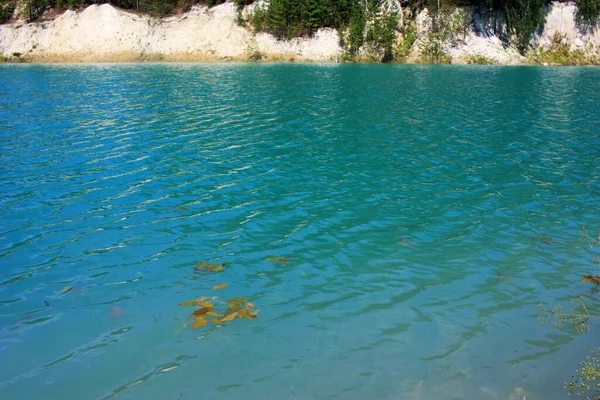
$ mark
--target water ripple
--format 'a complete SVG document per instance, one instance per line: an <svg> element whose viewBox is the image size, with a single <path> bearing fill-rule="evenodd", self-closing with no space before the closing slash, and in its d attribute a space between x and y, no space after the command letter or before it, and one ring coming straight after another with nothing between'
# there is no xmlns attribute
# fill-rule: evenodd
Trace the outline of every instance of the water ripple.
<svg viewBox="0 0 600 400"><path fill-rule="evenodd" d="M537 324L537 303L567 300L578 290L579 276L591 268L592 253L577 241L582 224L598 230L600 187L600 91L595 90L600 74L596 69L486 68L405 66L231 65L0 66L6 86L0 92L0 348L5 368L0 369L1 398L282 398L481 399L508 398L515 387L524 387L539 398L558 399L562 383L579 361L564 348L588 350L588 340ZM186 312L176 304L202 295L215 296L211 286L230 283L217 297L247 296L261 311L259 318L204 331L190 331ZM218 276L193 274L192 267L200 261L228 264ZM269 257L286 257L288 264L265 260Z"/></svg>

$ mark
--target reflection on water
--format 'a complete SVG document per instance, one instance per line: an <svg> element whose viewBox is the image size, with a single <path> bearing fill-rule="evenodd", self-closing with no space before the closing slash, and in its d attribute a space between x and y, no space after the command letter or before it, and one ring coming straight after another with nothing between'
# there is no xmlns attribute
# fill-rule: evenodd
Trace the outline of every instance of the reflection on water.
<svg viewBox="0 0 600 400"><path fill-rule="evenodd" d="M261 65L106 65L98 66L4 66L0 100L0 392L1 398L208 398L475 399L563 399L562 385L595 342L537 322L538 303L567 302L581 287L581 275L590 273L592 253L578 242L581 226L600 222L600 117L599 70L584 68L559 69L492 67ZM262 308L257 319L208 323L191 330L190 309L177 304L200 298L224 305L238 296Z"/></svg>

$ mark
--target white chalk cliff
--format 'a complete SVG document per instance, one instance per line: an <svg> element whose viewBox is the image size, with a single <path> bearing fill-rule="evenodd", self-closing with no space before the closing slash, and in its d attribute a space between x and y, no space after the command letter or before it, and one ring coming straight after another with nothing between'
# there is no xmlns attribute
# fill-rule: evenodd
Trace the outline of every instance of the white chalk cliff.
<svg viewBox="0 0 600 400"><path fill-rule="evenodd" d="M18 53L30 60L44 62L170 61L243 61L254 55L260 54L268 60L334 62L340 59L343 52L339 45L338 33L332 29L321 29L311 38L300 38L287 41L279 41L269 34L253 32L236 24L237 12L234 3L226 3L214 7L196 6L186 13L161 19L117 9L107 4L90 6L81 11L69 10L52 20L30 23L21 21L0 25L0 53L6 57ZM502 39L502 29L479 14L471 14L473 23L459 38L444 45L444 52L452 58L453 62L463 62L472 56L481 56L501 64L520 64L527 60ZM583 32L575 24L575 3L552 3L548 10L547 21L543 31L534 38L533 48L550 47L557 31L565 43L572 50L579 49L600 58L600 31ZM426 40L428 15L425 11L416 16L418 39L414 46L416 50Z"/></svg>

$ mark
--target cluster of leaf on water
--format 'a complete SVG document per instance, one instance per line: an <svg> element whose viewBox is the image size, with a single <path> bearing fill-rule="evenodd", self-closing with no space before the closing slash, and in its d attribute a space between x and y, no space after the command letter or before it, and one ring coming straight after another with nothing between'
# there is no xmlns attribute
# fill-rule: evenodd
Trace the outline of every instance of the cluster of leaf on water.
<svg viewBox="0 0 600 400"><path fill-rule="evenodd" d="M215 324L219 325L225 322L232 321L237 318L243 318L251 320L257 318L257 311L252 303L249 303L246 298L237 297L221 303L202 297L202 298L186 301L179 304L179 306L194 306L198 308L189 315L193 318L192 329L197 329L206 325L209 321ZM222 312L218 312L218 308L227 308Z"/></svg>
<svg viewBox="0 0 600 400"><path fill-rule="evenodd" d="M258 309L256 311L254 305L244 298L238 297L221 302L203 297L179 303L179 306L195 306L196 308L190 315L193 320L192 329L197 329L206 325L210 322L219 325L225 322L233 321L235 319L247 319L251 320L257 318ZM222 271L226 266L226 264L216 264L201 262L193 268L195 273L199 274L207 272L214 273ZM288 260L281 257L268 257L267 261L278 261L286 265ZM227 283L224 283L213 286L213 290L217 290L225 288L229 286ZM219 313L219 309L225 310Z"/></svg>

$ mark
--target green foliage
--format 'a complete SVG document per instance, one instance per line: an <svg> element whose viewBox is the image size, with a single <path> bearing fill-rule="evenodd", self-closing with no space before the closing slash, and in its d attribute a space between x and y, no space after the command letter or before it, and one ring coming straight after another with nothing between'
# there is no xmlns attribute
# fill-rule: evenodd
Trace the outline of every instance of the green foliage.
<svg viewBox="0 0 600 400"><path fill-rule="evenodd" d="M317 0L306 0L304 6L304 11L305 25L309 33L311 34L316 31L319 27L323 25L323 20L324 18L322 14L325 12L324 8L322 7L324 3Z"/></svg>
<svg viewBox="0 0 600 400"><path fill-rule="evenodd" d="M250 24L254 27L255 31L261 31L266 29L267 23L267 10L262 7L256 7L250 17Z"/></svg>
<svg viewBox="0 0 600 400"><path fill-rule="evenodd" d="M349 51L351 55L356 54L364 42L364 33L366 24L366 20L364 12L361 8L356 11L352 17L350 21L349 34L347 41Z"/></svg>
<svg viewBox="0 0 600 400"><path fill-rule="evenodd" d="M395 56L395 60L401 62L405 62L410 53L411 49L417 38L417 33L415 23L411 22L404 26L402 33L402 40L396 43Z"/></svg>
<svg viewBox="0 0 600 400"><path fill-rule="evenodd" d="M597 400L600 396L600 371L598 368L600 360L600 349L591 352L592 356L588 356L585 360L580 363L580 368L572 378L570 382L565 382L564 389L570 395L584 395L592 393L592 397L586 396L586 400Z"/></svg>
<svg viewBox="0 0 600 400"><path fill-rule="evenodd" d="M258 46L255 40L253 38L248 44L247 52L248 56L248 61L255 62L261 61L264 57L262 53L259 51Z"/></svg>
<svg viewBox="0 0 600 400"><path fill-rule="evenodd" d="M32 21L38 19L43 13L49 5L48 0L27 0L26 5L26 12L28 21Z"/></svg>
<svg viewBox="0 0 600 400"><path fill-rule="evenodd" d="M432 27L422 52L423 60L429 63L446 64L451 62L451 58L444 53L444 45L458 40L460 34L465 34L471 22L468 16L462 11L453 6L444 6L432 12Z"/></svg>
<svg viewBox="0 0 600 400"><path fill-rule="evenodd" d="M280 39L287 35L289 22L291 19L291 10L287 10L286 6L292 1L289 0L270 0L266 16L266 26L269 30L272 33Z"/></svg>
<svg viewBox="0 0 600 400"><path fill-rule="evenodd" d="M576 19L579 24L592 27L598 24L598 21L600 17L600 0L578 0L578 8L576 16Z"/></svg>
<svg viewBox="0 0 600 400"><path fill-rule="evenodd" d="M534 31L538 28L542 28L546 20L546 16L543 9L549 2L549 0L506 0L504 6L504 11L506 16L508 29L514 32L518 40L517 44L520 51L524 53L529 46Z"/></svg>
<svg viewBox="0 0 600 400"><path fill-rule="evenodd" d="M161 18L169 14L173 11L173 5L169 2L166 0L152 0L150 3L150 9L151 13Z"/></svg>
<svg viewBox="0 0 600 400"><path fill-rule="evenodd" d="M396 28L398 24L398 16L394 14L388 14L382 13L377 9L375 9L372 19L371 18L372 23L367 35L367 41L371 47L382 53L381 62L391 62L394 58L394 53L393 51L396 38Z"/></svg>
<svg viewBox="0 0 600 400"><path fill-rule="evenodd" d="M16 6L16 2L14 0L10 1L0 1L0 24L6 23L7 22L11 19Z"/></svg>
<svg viewBox="0 0 600 400"><path fill-rule="evenodd" d="M494 60L485 56L478 54L469 55L466 59L467 64L482 65L493 65L498 63Z"/></svg>
<svg viewBox="0 0 600 400"><path fill-rule="evenodd" d="M542 48L531 51L528 55L529 62L533 64L546 65L560 65L564 66L571 65L596 65L600 63L598 58L588 54L582 50L571 50L565 39L565 36L557 32L556 31L551 44L548 48Z"/></svg>
<svg viewBox="0 0 600 400"><path fill-rule="evenodd" d="M241 9L238 9L236 15L236 23L238 26L245 27L247 26L247 21L244 17Z"/></svg>

